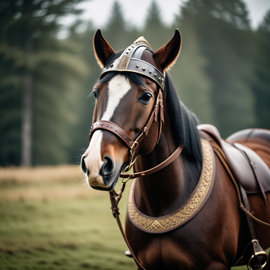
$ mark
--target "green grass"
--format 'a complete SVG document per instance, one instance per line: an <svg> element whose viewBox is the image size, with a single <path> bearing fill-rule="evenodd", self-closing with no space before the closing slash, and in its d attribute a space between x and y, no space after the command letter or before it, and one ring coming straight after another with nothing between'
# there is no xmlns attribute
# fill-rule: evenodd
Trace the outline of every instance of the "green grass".
<svg viewBox="0 0 270 270"><path fill-rule="evenodd" d="M125 257L123 252L127 249L118 230L118 228L110 212L107 198L102 196L94 198L66 200L38 201L24 201L0 202L0 214L1 218L0 225L0 261L1 269L117 269L135 269L133 261Z"/></svg>
<svg viewBox="0 0 270 270"><path fill-rule="evenodd" d="M0 183L1 194L10 195L11 199L0 200L0 269L51 269L109 269L137 269L133 260L125 256L124 252L127 248L116 223L111 213L108 193L98 193L82 186L78 181L57 182L57 178L55 182L49 181L47 185L42 180L35 183L14 182L12 185L5 182ZM65 193L62 197L58 194L56 200L50 196L54 189L60 186ZM128 191L120 204L122 220L126 211L125 203ZM77 196L73 196L73 191L79 187L85 192ZM17 198L11 197L18 189L20 192ZM70 193L70 198L66 198L66 193ZM39 192L43 196L38 196Z"/></svg>

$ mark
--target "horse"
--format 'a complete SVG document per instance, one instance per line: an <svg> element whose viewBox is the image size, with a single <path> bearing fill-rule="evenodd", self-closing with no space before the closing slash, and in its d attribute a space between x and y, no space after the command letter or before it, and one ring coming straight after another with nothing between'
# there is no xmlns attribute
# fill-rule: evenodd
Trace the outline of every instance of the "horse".
<svg viewBox="0 0 270 270"><path fill-rule="evenodd" d="M250 242L250 234L245 214L239 210L237 192L229 174L211 146L209 136L197 128L198 119L179 99L168 71L178 58L181 48L182 40L179 30L176 29L173 38L158 50L154 52L147 40L141 37L123 51L115 52L102 35L100 29L94 34L94 53L102 72L98 82L94 85L93 94L96 99L88 147L81 159L81 168L85 174L87 183L94 189L112 192L120 176L133 166L133 174L129 174L128 178L136 178L131 188L125 227L127 241L138 263L138 269L192 269L219 270L230 269L241 256L242 252ZM266 192L266 203L258 193L249 196L250 207L256 217L266 222L270 223L270 211L266 204L270 205L270 193ZM270 245L270 230L261 224L255 223L255 232L262 248L266 250ZM258 141L254 140L250 145L270 167L270 143L264 142L266 151L257 151ZM199 202L198 195L199 191L204 194L203 202ZM265 269L270 269L270 264L267 264ZM188 206L191 212L186 211Z"/></svg>

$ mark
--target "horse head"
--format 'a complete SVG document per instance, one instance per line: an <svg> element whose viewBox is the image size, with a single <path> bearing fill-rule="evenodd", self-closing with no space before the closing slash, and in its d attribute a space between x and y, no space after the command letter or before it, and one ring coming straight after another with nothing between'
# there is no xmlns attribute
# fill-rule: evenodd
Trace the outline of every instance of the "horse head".
<svg viewBox="0 0 270 270"><path fill-rule="evenodd" d="M124 50L116 53L102 35L100 29L95 34L93 43L95 56L99 65L102 69L99 81L93 88L93 93L96 99L93 117L93 123L89 138L89 145L81 159L81 167L90 186L96 189L109 191L113 189L120 175L127 167L130 168L132 163L138 155L145 155L151 152L155 147L158 142L161 133L162 123L164 122L163 109L163 95L165 88L165 71L169 69L175 62L180 52L181 46L181 38L179 30L176 30L174 36L170 41L155 52L153 52L148 42L142 37L138 38L135 42Z"/></svg>

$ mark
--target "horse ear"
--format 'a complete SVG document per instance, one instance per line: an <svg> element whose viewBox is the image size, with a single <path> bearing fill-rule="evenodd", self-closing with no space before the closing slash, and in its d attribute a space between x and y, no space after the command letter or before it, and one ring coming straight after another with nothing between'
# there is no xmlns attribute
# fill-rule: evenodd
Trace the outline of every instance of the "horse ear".
<svg viewBox="0 0 270 270"><path fill-rule="evenodd" d="M176 28L174 37L166 44L155 52L153 56L155 60L159 65L161 68L163 72L170 69L176 61L179 55L181 48L181 36L180 31Z"/></svg>
<svg viewBox="0 0 270 270"><path fill-rule="evenodd" d="M93 43L94 52L97 62L101 68L102 69L103 69L108 59L111 55L115 53L115 52L109 44L102 35L100 29L98 29L95 34L94 36Z"/></svg>

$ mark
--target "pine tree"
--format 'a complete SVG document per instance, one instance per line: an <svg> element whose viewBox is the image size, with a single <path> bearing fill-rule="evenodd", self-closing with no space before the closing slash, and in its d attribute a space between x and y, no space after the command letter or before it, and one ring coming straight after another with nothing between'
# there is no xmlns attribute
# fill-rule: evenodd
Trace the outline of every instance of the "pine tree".
<svg viewBox="0 0 270 270"><path fill-rule="evenodd" d="M82 60L75 54L78 49L78 45L60 41L55 38L55 34L60 29L56 19L68 13L76 14L80 11L73 6L81 0L49 1L37 1L25 0L23 1L2 1L0 5L0 22L3 26L0 31L0 63L1 73L5 79L5 83L0 83L0 104L4 104L0 109L3 116L0 122L1 143L6 146L0 149L0 164L5 165L12 164L28 166L32 164L49 164L69 161L67 150L70 143L69 138L70 125L75 121L75 116L72 103L76 94L73 89L78 86L79 81L86 72L87 68Z"/></svg>
<svg viewBox="0 0 270 270"><path fill-rule="evenodd" d="M215 124L215 119L211 102L211 92L212 88L211 81L205 69L209 66L208 60L202 53L199 44L198 35L194 26L193 21L189 16L177 17L175 24L180 30L182 38L182 49L178 60L171 71L172 76L179 94L180 98L188 108L196 114L201 123L208 123Z"/></svg>
<svg viewBox="0 0 270 270"><path fill-rule="evenodd" d="M245 5L243 1L239 0L222 1L206 0L190 0L183 9L184 18L190 17L197 32L200 46L202 52L208 59L208 65L206 71L212 82L211 98L216 120L216 124L222 135L224 137L240 129L252 127L256 125L256 118L254 108L254 99L251 87L252 68L251 61L251 33Z"/></svg>
<svg viewBox="0 0 270 270"><path fill-rule="evenodd" d="M144 29L141 35L145 36L145 37L150 44L154 51L158 49L162 46L164 45L164 41L169 41L172 37L172 35L174 32L173 28L165 26L161 19L161 12L159 7L155 1L153 0L150 5L149 7L147 16Z"/></svg>
<svg viewBox="0 0 270 270"><path fill-rule="evenodd" d="M108 41L115 51L118 51L124 49L129 45L129 41L127 36L127 32L125 27L125 23L122 11L120 4L116 1L115 1L112 6L111 16L109 18L106 26L102 32Z"/></svg>

